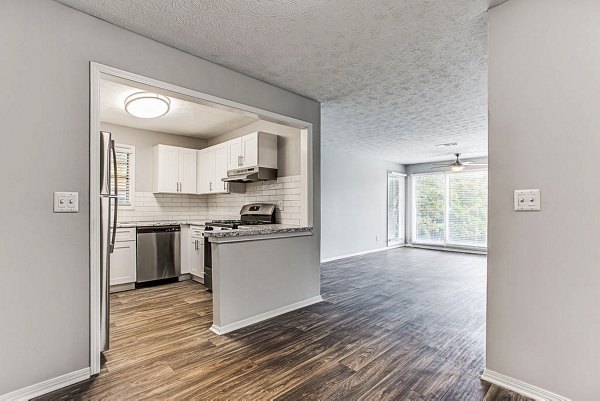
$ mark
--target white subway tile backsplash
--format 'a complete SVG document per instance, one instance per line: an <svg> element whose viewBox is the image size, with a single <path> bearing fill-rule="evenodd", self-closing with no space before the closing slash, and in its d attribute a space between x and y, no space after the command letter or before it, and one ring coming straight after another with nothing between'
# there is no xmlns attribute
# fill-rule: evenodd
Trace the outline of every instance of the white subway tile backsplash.
<svg viewBox="0 0 600 401"><path fill-rule="evenodd" d="M241 207L245 204L263 202L273 203L277 205L276 217L278 223L295 225L299 225L302 218L302 190L300 186L301 175L278 178L277 182L262 182L246 184L246 193L240 194L197 195L157 194L149 192L135 192L135 209L120 209L119 218L120 222L137 221L178 220L191 220L238 219Z"/></svg>

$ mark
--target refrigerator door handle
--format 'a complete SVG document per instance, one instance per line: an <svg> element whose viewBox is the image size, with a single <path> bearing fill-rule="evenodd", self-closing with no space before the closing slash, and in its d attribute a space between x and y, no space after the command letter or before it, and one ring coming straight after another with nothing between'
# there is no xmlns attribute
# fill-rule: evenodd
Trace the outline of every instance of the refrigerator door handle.
<svg viewBox="0 0 600 401"><path fill-rule="evenodd" d="M111 195L111 198L114 199L114 215L113 220L112 235L110 247L110 253L114 252L115 243L116 239L117 217L118 209L118 192L117 169L117 162L115 145L114 140L111 140L111 146L113 158L114 180L114 194Z"/></svg>

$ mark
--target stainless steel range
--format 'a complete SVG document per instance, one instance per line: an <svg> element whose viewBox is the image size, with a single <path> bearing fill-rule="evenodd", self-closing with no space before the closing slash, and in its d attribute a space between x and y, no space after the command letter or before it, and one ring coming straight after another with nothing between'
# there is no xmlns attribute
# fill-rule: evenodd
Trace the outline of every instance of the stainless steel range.
<svg viewBox="0 0 600 401"><path fill-rule="evenodd" d="M259 225L271 224L275 224L275 205L267 203L255 203L245 205L241 208L240 215L240 220L214 220L205 224L205 231L229 230ZM204 240L204 285L212 292L212 258L211 245L207 237Z"/></svg>

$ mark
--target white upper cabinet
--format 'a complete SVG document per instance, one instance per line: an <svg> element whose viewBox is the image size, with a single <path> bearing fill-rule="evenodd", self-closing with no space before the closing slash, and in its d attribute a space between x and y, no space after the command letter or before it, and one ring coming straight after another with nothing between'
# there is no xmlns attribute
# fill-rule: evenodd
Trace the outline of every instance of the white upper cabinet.
<svg viewBox="0 0 600 401"><path fill-rule="evenodd" d="M196 193L196 179L197 169L196 165L197 161L197 150L189 149L179 148L179 172L180 192L190 194Z"/></svg>
<svg viewBox="0 0 600 401"><path fill-rule="evenodd" d="M179 184L179 153L178 148L169 146L158 145L154 147L154 152L153 156L154 160L153 166L154 168L153 181L154 192L168 192L173 193L178 192Z"/></svg>
<svg viewBox="0 0 600 401"><path fill-rule="evenodd" d="M196 150L164 145L156 145L153 150L153 193L184 193L191 194L196 193L196 162Z"/></svg>
<svg viewBox="0 0 600 401"><path fill-rule="evenodd" d="M239 168L241 167L242 147L242 143L241 138L236 138L236 139L226 142L228 149L228 170Z"/></svg>
<svg viewBox="0 0 600 401"><path fill-rule="evenodd" d="M208 149L197 151L197 194L206 194L211 192L213 184L214 178L214 151L209 148Z"/></svg>
<svg viewBox="0 0 600 401"><path fill-rule="evenodd" d="M229 191L229 184L222 181L222 179L227 177L228 165L228 143L224 143L214 146L215 164L215 191L224 193Z"/></svg>
<svg viewBox="0 0 600 401"><path fill-rule="evenodd" d="M242 142L242 167L251 167L258 166L258 156L259 150L258 133L252 133L241 138Z"/></svg>
<svg viewBox="0 0 600 401"><path fill-rule="evenodd" d="M224 193L229 193L229 184L223 182L222 179L227 177L228 162L228 143L224 143L201 150L197 152L198 157L197 166L197 194Z"/></svg>
<svg viewBox="0 0 600 401"><path fill-rule="evenodd" d="M277 135L261 132L255 132L227 142L228 146L228 169L235 169L253 167L277 168Z"/></svg>

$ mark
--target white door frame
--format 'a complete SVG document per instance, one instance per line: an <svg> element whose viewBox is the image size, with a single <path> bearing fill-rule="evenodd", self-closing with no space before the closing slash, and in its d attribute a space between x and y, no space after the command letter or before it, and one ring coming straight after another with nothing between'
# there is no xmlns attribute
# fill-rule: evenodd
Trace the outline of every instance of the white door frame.
<svg viewBox="0 0 600 401"><path fill-rule="evenodd" d="M111 77L124 79L151 86L222 106L256 114L263 119L296 127L302 130L301 140L302 152L302 166L301 171L304 178L301 184L304 188L304 193L301 210L305 211L301 224L313 226L313 143L313 127L312 123L286 116L200 92L167 83L94 62L90 62L90 221L90 366L92 375L99 374L101 365L100 344L100 198L100 145L99 141L100 121L100 82L103 77L107 78Z"/></svg>

